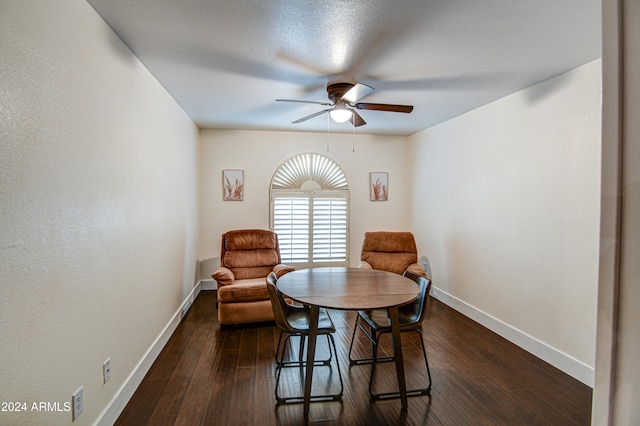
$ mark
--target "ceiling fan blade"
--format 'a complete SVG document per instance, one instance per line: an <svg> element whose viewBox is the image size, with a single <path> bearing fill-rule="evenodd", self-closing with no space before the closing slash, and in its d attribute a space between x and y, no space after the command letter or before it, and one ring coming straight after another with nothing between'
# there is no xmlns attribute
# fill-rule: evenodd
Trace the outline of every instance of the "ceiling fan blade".
<svg viewBox="0 0 640 426"><path fill-rule="evenodd" d="M313 101L301 100L281 99L276 99L276 101L286 102L290 102L305 103L316 104L326 106L331 106L334 104L327 102Z"/></svg>
<svg viewBox="0 0 640 426"><path fill-rule="evenodd" d="M355 108L363 110L368 110L387 111L394 112L409 113L413 111L413 106L407 105L380 104L378 103L358 103L351 106Z"/></svg>
<svg viewBox="0 0 640 426"><path fill-rule="evenodd" d="M365 84L357 83L344 94L340 99L349 103L353 103L369 95L375 91L375 89Z"/></svg>
<svg viewBox="0 0 640 426"><path fill-rule="evenodd" d="M326 109L304 117L295 121L292 122L292 124L295 124L303 122L315 117L323 114L326 113L332 109Z"/></svg>
<svg viewBox="0 0 640 426"><path fill-rule="evenodd" d="M354 110L348 109L352 112L352 116L349 120L353 125L354 127L358 127L363 125L366 124L365 120Z"/></svg>

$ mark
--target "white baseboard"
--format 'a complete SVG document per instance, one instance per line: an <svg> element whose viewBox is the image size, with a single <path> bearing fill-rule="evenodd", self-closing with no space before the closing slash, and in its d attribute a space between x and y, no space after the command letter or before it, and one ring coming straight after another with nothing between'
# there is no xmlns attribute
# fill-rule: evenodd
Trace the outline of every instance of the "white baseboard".
<svg viewBox="0 0 640 426"><path fill-rule="evenodd" d="M217 284L215 280L211 279L202 279L199 284L201 285L201 290L217 290Z"/></svg>
<svg viewBox="0 0 640 426"><path fill-rule="evenodd" d="M594 369L562 352L524 333L455 297L437 288L432 286L431 295L435 298L518 346L592 388L594 387Z"/></svg>
<svg viewBox="0 0 640 426"><path fill-rule="evenodd" d="M186 314L202 288L201 282L198 282L169 321L161 333L156 339L110 402L100 416L96 424L100 426L109 426L114 424L119 416L122 412L154 362L183 318Z"/></svg>

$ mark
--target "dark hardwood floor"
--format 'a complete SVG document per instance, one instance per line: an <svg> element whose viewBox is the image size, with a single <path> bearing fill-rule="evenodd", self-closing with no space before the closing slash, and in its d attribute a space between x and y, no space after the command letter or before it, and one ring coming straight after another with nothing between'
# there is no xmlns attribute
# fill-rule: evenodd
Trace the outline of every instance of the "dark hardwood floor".
<svg viewBox="0 0 640 426"><path fill-rule="evenodd" d="M430 310L423 326L423 338L427 348L433 384L430 396L410 397L408 411L402 411L399 399L370 402L367 388L370 369L367 365L349 367L347 354L355 317L353 312L330 311L337 330L335 337L344 384L344 395L341 402L316 402L311 404L309 425L590 425L592 389L540 360L436 300L431 298ZM275 406L274 354L278 333L273 324L221 328L216 316L214 291L202 291L118 419L116 425L303 425L302 404ZM403 344L408 388L420 386L426 379L417 333L403 333ZM318 366L314 371L314 392L335 391L339 385L335 363L332 368ZM301 394L301 371L296 368L283 369L281 381L282 395ZM396 382L392 363L382 363L377 371L374 391L381 392L393 390ZM370 345L361 337L356 341L358 354L364 356ZM318 338L318 356L328 353L326 339ZM391 342L386 338L382 348L388 350Z"/></svg>

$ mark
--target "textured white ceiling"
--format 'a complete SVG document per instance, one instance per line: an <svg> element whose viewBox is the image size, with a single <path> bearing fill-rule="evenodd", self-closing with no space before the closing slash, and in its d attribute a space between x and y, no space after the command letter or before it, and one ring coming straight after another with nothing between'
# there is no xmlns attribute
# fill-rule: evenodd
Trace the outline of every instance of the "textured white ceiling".
<svg viewBox="0 0 640 426"><path fill-rule="evenodd" d="M337 81L360 82L373 86L377 91L362 101L415 105L412 114L372 111L359 111L367 124L356 129L356 133L408 135L600 57L601 51L600 0L257 0L87 0L200 127L251 129L352 132L352 125L332 123L323 115L299 124L290 122L326 107L310 104L274 102L279 98L327 101L326 84Z"/></svg>

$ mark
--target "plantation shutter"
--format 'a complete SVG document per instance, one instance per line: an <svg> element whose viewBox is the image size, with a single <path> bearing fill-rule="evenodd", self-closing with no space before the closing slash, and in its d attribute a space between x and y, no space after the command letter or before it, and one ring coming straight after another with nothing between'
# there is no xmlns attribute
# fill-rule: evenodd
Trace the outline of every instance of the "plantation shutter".
<svg viewBox="0 0 640 426"><path fill-rule="evenodd" d="M309 197L278 196L273 199L273 229L278 235L280 251L283 262L308 262L309 258L309 244L310 240L309 231Z"/></svg>
<svg viewBox="0 0 640 426"><path fill-rule="evenodd" d="M346 261L347 251L347 198L323 197L321 193L313 198L313 262L320 262Z"/></svg>
<svg viewBox="0 0 640 426"><path fill-rule="evenodd" d="M346 177L340 167L330 159L319 154L309 153L293 157L278 168L271 182L271 228L278 236L282 261L302 268L316 266L344 266L348 264L349 195Z"/></svg>

